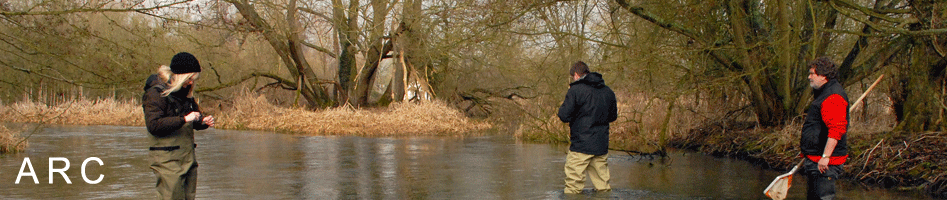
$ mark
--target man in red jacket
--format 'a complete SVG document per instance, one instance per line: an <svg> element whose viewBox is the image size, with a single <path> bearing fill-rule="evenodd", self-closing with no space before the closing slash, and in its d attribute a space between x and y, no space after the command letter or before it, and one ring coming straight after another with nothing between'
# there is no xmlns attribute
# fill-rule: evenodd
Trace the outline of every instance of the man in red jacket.
<svg viewBox="0 0 947 200"><path fill-rule="evenodd" d="M803 169L808 181L807 199L833 199L835 195L835 181L843 171L841 166L848 159L848 149L846 136L848 125L848 115L849 101L843 87L837 80L838 72L835 64L828 57L821 57L809 63L809 73L808 78L813 89L814 98L807 111L805 120L802 130L800 141L801 156L807 158L804 162Z"/></svg>

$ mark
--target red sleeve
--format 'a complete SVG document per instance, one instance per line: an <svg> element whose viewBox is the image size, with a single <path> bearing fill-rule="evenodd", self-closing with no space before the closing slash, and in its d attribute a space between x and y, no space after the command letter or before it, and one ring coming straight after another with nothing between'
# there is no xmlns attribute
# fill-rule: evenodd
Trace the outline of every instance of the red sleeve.
<svg viewBox="0 0 947 200"><path fill-rule="evenodd" d="M847 114L847 108L848 102L838 94L833 94L826 99L822 104L821 112L823 120L828 128L828 137L840 140L842 136L847 132L847 126L848 122L846 118Z"/></svg>

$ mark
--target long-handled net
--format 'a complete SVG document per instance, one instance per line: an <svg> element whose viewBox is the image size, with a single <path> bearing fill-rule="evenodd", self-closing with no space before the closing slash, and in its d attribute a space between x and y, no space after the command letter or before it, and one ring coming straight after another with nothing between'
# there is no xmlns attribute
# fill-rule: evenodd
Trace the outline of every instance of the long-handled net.
<svg viewBox="0 0 947 200"><path fill-rule="evenodd" d="M788 193L788 189L790 188L793 175L802 165L806 158L803 158L800 162L787 173L777 176L775 180L764 190L764 194L769 197L775 200L780 200L785 199ZM874 82L849 108L849 112L853 111L859 104L867 95L881 80L885 76L882 73Z"/></svg>
<svg viewBox="0 0 947 200"><path fill-rule="evenodd" d="M787 173L777 176L775 180L764 190L764 194L769 197L776 200L781 200L786 198L788 191L791 186L792 179L794 174L802 165L805 158L804 157L802 161L801 161Z"/></svg>

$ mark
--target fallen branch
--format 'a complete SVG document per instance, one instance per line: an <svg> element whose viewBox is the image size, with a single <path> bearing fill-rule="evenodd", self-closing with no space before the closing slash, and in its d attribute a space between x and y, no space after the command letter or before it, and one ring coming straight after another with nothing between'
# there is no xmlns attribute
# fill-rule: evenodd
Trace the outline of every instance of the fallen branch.
<svg viewBox="0 0 947 200"><path fill-rule="evenodd" d="M865 169L871 157L871 155L878 146L883 143L884 139L881 139L869 152L866 156L866 159L863 165L863 167L861 171L859 172L864 172Z"/></svg>

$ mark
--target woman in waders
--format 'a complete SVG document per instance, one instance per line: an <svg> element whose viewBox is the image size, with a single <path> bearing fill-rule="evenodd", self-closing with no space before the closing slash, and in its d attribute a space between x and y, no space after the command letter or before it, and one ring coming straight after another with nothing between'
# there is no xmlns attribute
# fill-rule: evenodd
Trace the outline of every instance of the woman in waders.
<svg viewBox="0 0 947 200"><path fill-rule="evenodd" d="M157 178L156 187L159 199L195 199L196 190L197 170L198 165L195 158L194 130L202 130L214 125L214 118L210 116L202 116L199 108L193 97L194 82L196 81L201 70L198 60L192 55L184 51L173 56L170 66L162 66L158 69L158 73L149 77L145 87L145 92L142 98L143 109L147 128L150 138L149 152L153 162L150 166Z"/></svg>

